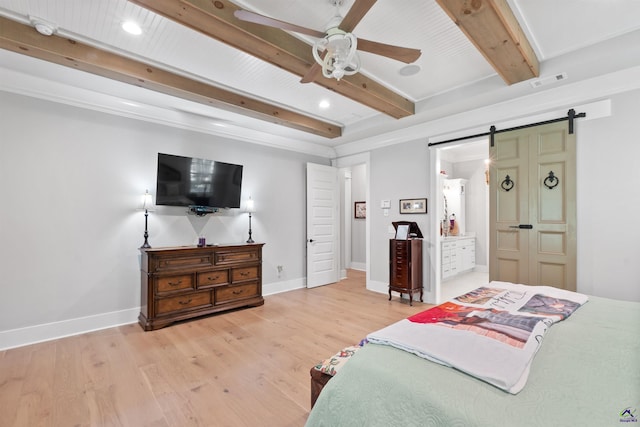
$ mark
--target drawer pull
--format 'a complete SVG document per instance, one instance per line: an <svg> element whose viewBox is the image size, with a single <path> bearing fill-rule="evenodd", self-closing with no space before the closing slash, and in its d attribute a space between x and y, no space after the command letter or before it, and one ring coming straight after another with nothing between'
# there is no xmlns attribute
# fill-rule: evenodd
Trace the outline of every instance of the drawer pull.
<svg viewBox="0 0 640 427"><path fill-rule="evenodd" d="M243 292L243 290L235 290L231 292L235 295L241 295Z"/></svg>
<svg viewBox="0 0 640 427"><path fill-rule="evenodd" d="M186 301L179 301L179 304L182 305L187 305L191 303L192 301L192 299L191 298Z"/></svg>
<svg viewBox="0 0 640 427"><path fill-rule="evenodd" d="M207 277L207 280L211 281L215 281L215 280L219 279L219 277L221 276L217 275L212 277L211 276Z"/></svg>
<svg viewBox="0 0 640 427"><path fill-rule="evenodd" d="M178 280L177 282L168 282L168 285L171 286L176 287L174 286L179 286L182 282L182 280Z"/></svg>
<svg viewBox="0 0 640 427"><path fill-rule="evenodd" d="M239 275L245 277L250 275L250 273L248 272L240 272Z"/></svg>

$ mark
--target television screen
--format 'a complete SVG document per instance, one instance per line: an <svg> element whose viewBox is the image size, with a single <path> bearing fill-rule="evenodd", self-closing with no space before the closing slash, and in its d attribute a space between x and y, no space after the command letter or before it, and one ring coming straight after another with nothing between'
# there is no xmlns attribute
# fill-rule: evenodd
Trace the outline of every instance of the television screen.
<svg viewBox="0 0 640 427"><path fill-rule="evenodd" d="M243 166L210 160L158 153L157 183L156 192L156 203L160 205L181 206L201 206L217 208L240 208L240 202Z"/></svg>

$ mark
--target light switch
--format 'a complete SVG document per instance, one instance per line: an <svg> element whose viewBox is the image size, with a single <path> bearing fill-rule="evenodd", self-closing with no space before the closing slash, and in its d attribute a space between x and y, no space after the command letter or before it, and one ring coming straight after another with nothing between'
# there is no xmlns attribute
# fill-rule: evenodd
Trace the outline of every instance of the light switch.
<svg viewBox="0 0 640 427"><path fill-rule="evenodd" d="M385 209L389 209L390 207L390 200L381 200L381 208Z"/></svg>

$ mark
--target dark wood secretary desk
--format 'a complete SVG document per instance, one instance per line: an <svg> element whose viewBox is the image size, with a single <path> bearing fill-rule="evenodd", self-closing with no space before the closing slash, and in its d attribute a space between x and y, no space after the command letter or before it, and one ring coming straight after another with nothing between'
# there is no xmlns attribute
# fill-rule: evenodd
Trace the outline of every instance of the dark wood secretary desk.
<svg viewBox="0 0 640 427"><path fill-rule="evenodd" d="M399 292L401 298L404 293L409 294L409 302L412 306L413 297L413 293L420 292L420 302L423 302L423 282L422 251L423 245L422 234L416 222L400 221L392 223L396 231L396 238L390 239L389 246L389 301L392 297L392 291Z"/></svg>

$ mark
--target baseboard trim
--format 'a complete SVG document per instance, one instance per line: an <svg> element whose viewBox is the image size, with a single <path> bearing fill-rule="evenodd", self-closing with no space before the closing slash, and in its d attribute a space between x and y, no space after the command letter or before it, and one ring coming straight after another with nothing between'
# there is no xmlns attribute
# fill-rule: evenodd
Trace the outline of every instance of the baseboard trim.
<svg viewBox="0 0 640 427"><path fill-rule="evenodd" d="M366 263L356 262L352 262L350 268L355 270L362 271L366 271Z"/></svg>
<svg viewBox="0 0 640 427"><path fill-rule="evenodd" d="M38 343L94 331L137 322L137 318L140 312L140 308L130 309L55 322L10 330L0 332L0 350L4 350Z"/></svg>
<svg viewBox="0 0 640 427"><path fill-rule="evenodd" d="M382 282L370 280L367 284L366 286L367 290L368 290L380 293L387 294L388 296L389 286L387 282Z"/></svg>
<svg viewBox="0 0 640 427"><path fill-rule="evenodd" d="M136 308L55 322L4 331L0 331L0 351L48 341L119 326L127 324L136 323L140 311L140 307ZM263 285L263 295L266 296L289 291L306 287L306 278L300 278L292 280L277 282Z"/></svg>
<svg viewBox="0 0 640 427"><path fill-rule="evenodd" d="M276 282L267 284L263 284L263 296L267 296L298 289L306 288L306 278L300 278L296 279L285 281Z"/></svg>

